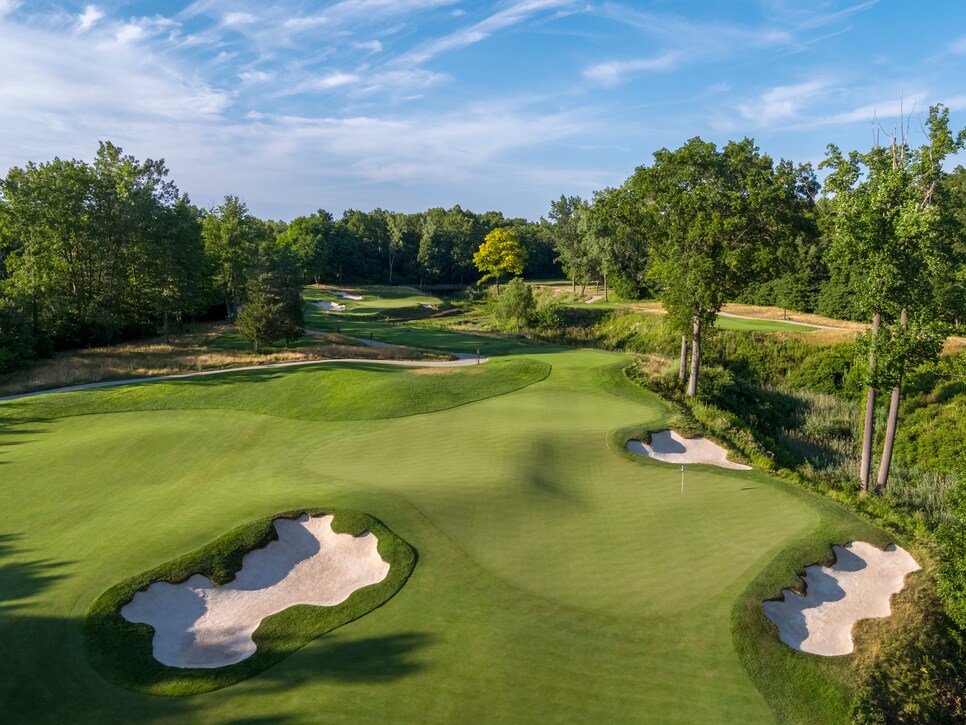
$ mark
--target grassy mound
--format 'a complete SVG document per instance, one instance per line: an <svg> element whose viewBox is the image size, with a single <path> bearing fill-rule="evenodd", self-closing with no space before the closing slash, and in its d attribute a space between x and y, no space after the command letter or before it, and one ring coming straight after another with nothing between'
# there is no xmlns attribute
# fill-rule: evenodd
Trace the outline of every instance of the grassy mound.
<svg viewBox="0 0 966 725"><path fill-rule="evenodd" d="M155 410L235 410L301 420L371 420L434 412L508 393L545 379L551 370L549 365L528 357L459 368L412 368L362 363L331 363L294 368L241 371L179 380L90 390L11 401L0 405L0 426L5 419L46 419L77 415Z"/></svg>
<svg viewBox="0 0 966 725"><path fill-rule="evenodd" d="M300 509L260 519L234 529L197 550L130 578L110 588L90 605L85 620L85 643L90 662L106 679L130 689L157 695L190 695L223 688L253 676L277 663L315 638L362 616L383 605L396 594L409 578L416 561L416 551L376 519L357 511L318 509ZM163 665L152 656L153 628L148 625L129 622L120 615L120 610L137 592L158 581L180 583L195 574L203 574L216 584L226 584L234 578L247 552L263 547L278 537L272 523L277 518L295 518L304 513L314 516L334 514L333 531L356 535L368 530L377 537L379 554L391 565L384 581L357 590L345 601L333 607L298 605L264 619L252 637L258 647L255 654L239 663L212 669L184 669Z"/></svg>

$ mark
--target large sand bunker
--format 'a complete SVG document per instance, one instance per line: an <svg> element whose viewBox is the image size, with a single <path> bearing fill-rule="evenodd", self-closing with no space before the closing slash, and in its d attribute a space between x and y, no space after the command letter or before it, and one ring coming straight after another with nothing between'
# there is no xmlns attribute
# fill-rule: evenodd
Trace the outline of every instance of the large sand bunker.
<svg viewBox="0 0 966 725"><path fill-rule="evenodd" d="M326 310L333 311L342 311L346 310L346 305L334 302L326 301L319 301L314 303L316 306Z"/></svg>
<svg viewBox="0 0 966 725"><path fill-rule="evenodd" d="M363 300L363 296L350 294L342 291L333 291L333 294L347 300L359 301Z"/></svg>
<svg viewBox="0 0 966 725"><path fill-rule="evenodd" d="M763 605L766 616L777 626L781 640L793 648L806 652L828 656L850 654L854 649L851 633L853 625L860 619L887 617L891 614L890 597L903 589L906 575L921 568L905 549L891 545L883 551L865 542L852 542L843 547L832 547L837 561L830 567L813 565L806 568L803 579L807 590L804 597L787 589L782 592L783 600L766 601Z"/></svg>
<svg viewBox="0 0 966 725"><path fill-rule="evenodd" d="M727 460L727 450L705 438L699 437L686 439L674 431L666 430L651 434L651 444L635 440L627 441L627 450L632 453L648 456L660 461L675 464L687 464L700 463L740 470L752 470L749 466Z"/></svg>
<svg viewBox="0 0 966 725"><path fill-rule="evenodd" d="M252 635L264 618L298 604L333 606L345 601L355 590L384 580L390 567L378 554L376 537L367 531L359 536L336 533L331 529L332 515L310 518L304 514L296 520L279 518L273 522L279 539L245 555L241 569L234 580L218 587L205 576L196 574L180 584L156 582L134 596L131 602L121 608L121 615L129 621L150 624L154 629L153 650L154 658L165 665L184 668L212 668L238 663L257 651Z"/></svg>

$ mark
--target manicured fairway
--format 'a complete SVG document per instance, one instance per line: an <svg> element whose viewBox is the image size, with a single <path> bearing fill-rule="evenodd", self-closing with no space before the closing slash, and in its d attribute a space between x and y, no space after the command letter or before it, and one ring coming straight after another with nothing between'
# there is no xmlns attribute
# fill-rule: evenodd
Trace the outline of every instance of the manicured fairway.
<svg viewBox="0 0 966 725"><path fill-rule="evenodd" d="M728 330L773 332L773 331L806 332L818 329L808 325L785 322L778 320L754 319L718 316L715 322L715 326L721 329Z"/></svg>
<svg viewBox="0 0 966 725"><path fill-rule="evenodd" d="M661 425L667 410L658 399L631 386L616 371L627 359L602 352L561 350L493 341L514 356L492 364L488 397L477 393L465 378L487 370L392 371L373 364L357 370L325 368L234 374L215 388L195 387L205 404L194 404L191 381L166 383L165 409L136 410L151 385L0 405L0 707L10 721L89 722L632 722L770 722L772 714L746 673L735 650L730 619L736 600L775 555L822 524L823 511L760 474L723 472L699 465L688 471L684 496L678 469L630 460L613 449L610 432L629 425ZM417 549L419 559L411 579L387 605L311 643L275 667L230 688L188 698L151 698L101 680L85 659L81 631L83 613L95 596L127 577L174 558L251 519L298 507L344 507L373 514ZM467 351L487 343L456 332L392 330ZM417 414L399 417L406 404Z"/></svg>

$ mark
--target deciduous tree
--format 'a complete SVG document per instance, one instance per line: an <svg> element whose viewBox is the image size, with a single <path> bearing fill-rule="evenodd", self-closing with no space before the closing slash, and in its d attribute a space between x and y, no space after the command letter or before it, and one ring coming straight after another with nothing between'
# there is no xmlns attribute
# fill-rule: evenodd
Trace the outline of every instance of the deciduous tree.
<svg viewBox="0 0 966 725"><path fill-rule="evenodd" d="M497 294L499 294L499 287L500 277L505 274L512 275L522 274L526 258L524 249L521 244L517 235L511 230L499 228L490 232L485 238L479 249L474 255L473 260L478 270L485 274L479 281L480 285L488 279L494 279L496 283Z"/></svg>

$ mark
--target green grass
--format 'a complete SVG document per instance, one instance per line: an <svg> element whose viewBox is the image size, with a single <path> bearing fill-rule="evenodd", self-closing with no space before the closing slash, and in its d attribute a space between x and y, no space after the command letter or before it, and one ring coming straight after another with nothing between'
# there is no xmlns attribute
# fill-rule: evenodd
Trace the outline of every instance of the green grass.
<svg viewBox="0 0 966 725"><path fill-rule="evenodd" d="M736 318L719 316L715 322L715 326L724 330L773 332L777 331L800 332L807 332L818 329L812 326L791 323L775 320Z"/></svg>
<svg viewBox="0 0 966 725"><path fill-rule="evenodd" d="M395 722L718 722L771 722L774 712L758 690L764 682L742 665L743 642L763 643L773 632L732 630L735 607L783 582L784 569L759 590L750 590L784 553L793 567L811 563L801 545L827 529L825 508L766 475L695 468L682 497L678 471L617 455L611 446L615 430L664 425L669 411L657 397L631 384L619 373L629 358L604 352L567 350L446 330L374 324L352 329L377 339L415 337L421 347L511 355L506 361L424 377L442 388L392 399L395 389L423 385L420 375L383 366L280 370L267 376L235 374L212 386L181 381L154 397L161 384L114 389L109 399L78 394L50 397L47 411L0 403L7 425L0 428L0 707L15 722L356 722L387 718ZM419 563L403 590L377 611L315 639L279 663L231 687L187 698L157 698L117 687L98 675L85 656L82 621L89 604L113 585L193 551L237 525L281 511L325 506L367 511L419 551ZM488 397L440 407L444 389L474 390L489 370L496 376ZM869 533L868 527L841 513L841 542ZM138 410L142 394L160 409Z"/></svg>
<svg viewBox="0 0 966 725"><path fill-rule="evenodd" d="M309 286L303 289L303 296L313 309L324 314L327 312L311 304L317 301L337 302L346 306L345 314L364 315L427 304L434 306L442 304L442 300L434 295L424 293L411 287L370 285L360 288L348 287L337 290L364 297L362 301L344 299L327 290Z"/></svg>
<svg viewBox="0 0 966 725"><path fill-rule="evenodd" d="M91 663L108 680L131 689L155 695L185 695L206 692L232 685L276 664L312 640L380 607L399 591L411 574L416 561L415 551L380 522L361 512L303 509L269 516L236 528L195 551L132 577L112 587L93 602L87 612L85 623L85 642ZM377 537L379 554L391 567L384 581L356 590L344 602L332 607L299 605L264 619L253 635L257 648L255 654L236 664L212 669L183 669L163 665L152 657L153 627L129 622L120 615L120 610L137 592L158 581L180 583L195 574L202 574L218 585L233 580L246 553L266 545L277 537L272 523L275 518L294 518L303 513L313 516L333 514L333 531L357 536L368 530Z"/></svg>
<svg viewBox="0 0 966 725"><path fill-rule="evenodd" d="M453 368L414 368L373 363L329 363L288 368L273 368L225 372L217 375L88 390L12 401L0 407L0 425L19 420L45 420L58 417L107 413L159 410L230 410L304 420L356 420L390 418L433 412L507 393L543 379L550 373L550 366L532 357L497 361L460 370Z"/></svg>

